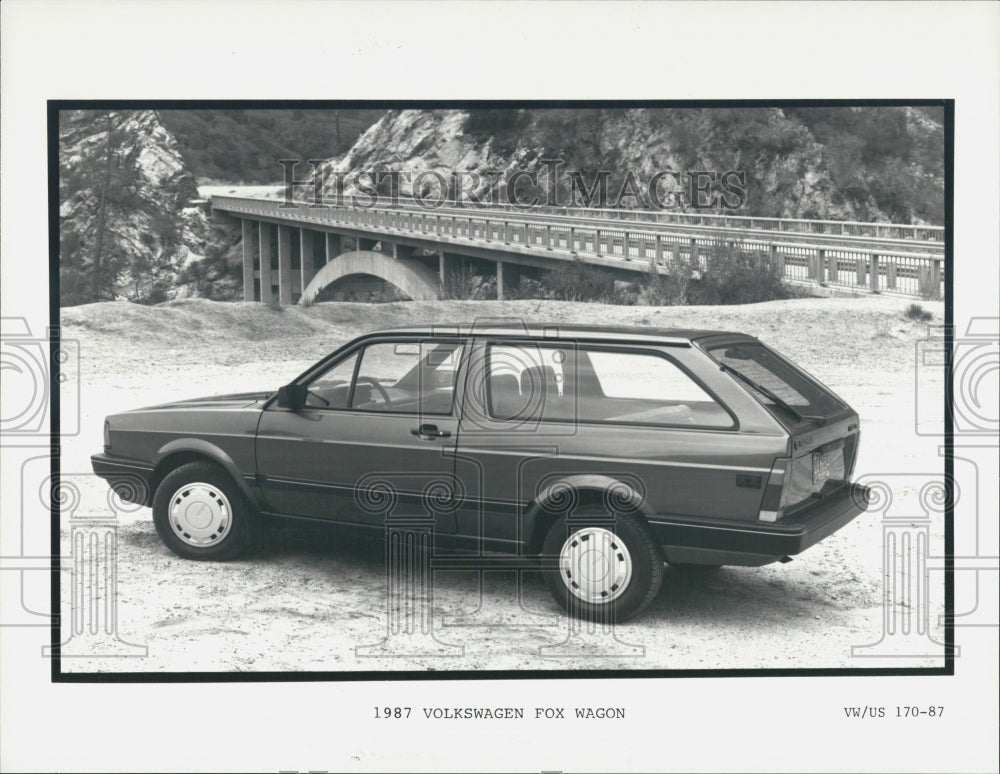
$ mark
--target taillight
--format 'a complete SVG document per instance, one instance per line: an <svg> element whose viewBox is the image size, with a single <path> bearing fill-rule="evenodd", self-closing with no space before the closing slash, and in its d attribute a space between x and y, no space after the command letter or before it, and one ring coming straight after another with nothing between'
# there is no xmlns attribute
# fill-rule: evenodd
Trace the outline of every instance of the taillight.
<svg viewBox="0 0 1000 774"><path fill-rule="evenodd" d="M860 437L860 430L846 439L845 452L845 463L846 469L845 480L850 482L852 479L858 452Z"/></svg>
<svg viewBox="0 0 1000 774"><path fill-rule="evenodd" d="M788 487L790 479L789 470L791 463L791 458L777 458L772 466L764 492L758 517L760 521L775 522L783 516L783 512L787 504L788 496Z"/></svg>
<svg viewBox="0 0 1000 774"><path fill-rule="evenodd" d="M105 420L103 428L103 443L105 452L109 451L111 446L110 435L110 424L108 420Z"/></svg>

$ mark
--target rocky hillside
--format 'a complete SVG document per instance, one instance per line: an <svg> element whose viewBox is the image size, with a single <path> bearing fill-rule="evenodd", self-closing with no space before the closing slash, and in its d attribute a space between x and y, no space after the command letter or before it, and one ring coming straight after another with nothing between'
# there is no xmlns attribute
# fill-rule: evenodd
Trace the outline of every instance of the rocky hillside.
<svg viewBox="0 0 1000 774"><path fill-rule="evenodd" d="M936 108L882 107L868 108L515 109L391 111L364 133L350 150L319 167L327 196L334 194L338 179L346 182L346 193L359 190L353 174L399 171L401 193L436 196L434 172L449 179L453 171L467 174L461 185L484 199L490 188L489 173L502 182L521 170L532 177L542 200L581 204L581 188L571 181L574 172L589 189L602 169L607 171L608 206L639 207L651 204L640 196L618 196L628 190L630 172L643 190L656 173L666 169L682 173L679 190L690 184L690 171L745 171L746 199L737 212L762 216L943 223L943 112ZM692 210L692 202L681 196L674 202L680 210ZM390 193L385 183L379 193Z"/></svg>
<svg viewBox="0 0 1000 774"><path fill-rule="evenodd" d="M648 184L663 172L677 173L675 181L665 177L667 205L686 211L696 207L686 192L695 172L746 174L734 213L767 216L923 223L943 223L943 116L940 107L796 108L479 109L469 110L321 111L216 111L175 111L168 122L158 111L68 111L60 115L60 293L63 306L118 298L147 304L189 296L230 300L241 296L239 234L234 225L207 216L190 163L248 182L293 147L332 143L316 173L329 197L344 180L346 193L359 192L358 174L395 173L400 194L450 198L473 195L485 200L510 198L506 183L519 175L519 202L536 194L542 202L591 206L649 207ZM223 142L237 123L245 130L239 142ZM388 196L396 185L390 177L377 188ZM181 128L183 143L168 128L171 122ZM354 135L358 138L345 153L335 155ZM266 127L271 134L257 139L255 127ZM310 196L313 186L302 186L297 195ZM381 115L365 132L361 126Z"/></svg>
<svg viewBox="0 0 1000 774"><path fill-rule="evenodd" d="M68 111L60 114L60 295L63 306L117 298L148 304L188 295L224 297L231 296L237 282L228 254L239 239L229 226L209 222L204 205L198 201L195 180L185 168L175 140L163 126L155 110L138 111Z"/></svg>
<svg viewBox="0 0 1000 774"><path fill-rule="evenodd" d="M277 184L283 180L283 169L278 159L317 159L341 154L348 150L360 134L386 112L379 109L202 109L198 110L172 109L159 111L160 121L175 138L186 165L201 183L216 182Z"/></svg>

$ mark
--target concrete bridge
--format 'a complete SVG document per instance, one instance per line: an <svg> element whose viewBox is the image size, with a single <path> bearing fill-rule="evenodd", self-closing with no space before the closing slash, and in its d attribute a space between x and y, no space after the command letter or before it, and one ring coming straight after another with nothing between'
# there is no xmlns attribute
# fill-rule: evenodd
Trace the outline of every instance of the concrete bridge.
<svg viewBox="0 0 1000 774"><path fill-rule="evenodd" d="M242 219L244 299L286 305L311 302L325 287L366 277L388 282L412 299L434 299L446 293L449 273L460 259L483 273L495 273L497 298L504 299L505 289L518 282L521 266L553 270L574 260L605 267L622 279L638 279L647 272L670 273L673 262L682 258L705 262L715 245L728 244L769 257L789 281L858 292L882 292L911 297L938 298L942 297L943 231L936 227L627 211L548 209L526 211L503 207L477 208L446 206L431 209L410 204L379 207L342 206L246 197L212 196L212 212Z"/></svg>

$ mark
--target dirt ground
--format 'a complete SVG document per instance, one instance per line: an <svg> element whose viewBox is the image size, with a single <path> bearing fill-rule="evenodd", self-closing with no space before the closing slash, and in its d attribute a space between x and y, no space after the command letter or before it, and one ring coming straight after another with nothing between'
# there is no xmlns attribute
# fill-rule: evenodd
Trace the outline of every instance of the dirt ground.
<svg viewBox="0 0 1000 774"><path fill-rule="evenodd" d="M806 668L940 665L936 658L913 658L912 647L892 657L852 658L852 648L883 639L883 514L870 512L787 564L692 573L668 568L661 593L644 616L609 631L589 631L559 614L537 574L505 572L435 571L431 636L404 641L387 635L383 540L321 527L276 524L248 557L226 563L197 563L176 558L157 539L148 508L118 513L117 630L121 640L149 647L145 658L64 658L63 671L266 671ZM856 476L890 476L896 514L922 519L917 489L927 476L941 479L940 437L944 374L932 368L916 371L916 344L927 335L927 324L908 321L902 314L909 302L879 297L792 300L737 307L628 307L552 302L419 302L379 305L335 303L275 310L259 304L190 300L149 307L110 303L68 308L62 313L62 338L80 342L79 376L64 387L64 407L79 383L81 434L63 440L62 470L82 494L74 514L109 514L106 484L90 474L89 455L100 450L104 414L186 397L276 388L355 334L382 326L495 318L729 329L755 334L819 377L860 411L863 432ZM916 613L927 616L931 636L942 642L943 574L931 572L929 604ZM930 555L944 554L943 519L935 513L930 522ZM62 572L63 621L71 621L72 572ZM943 303L923 302L939 326L943 321ZM64 556L71 554L69 512L62 527ZM937 653L927 638L922 653Z"/></svg>

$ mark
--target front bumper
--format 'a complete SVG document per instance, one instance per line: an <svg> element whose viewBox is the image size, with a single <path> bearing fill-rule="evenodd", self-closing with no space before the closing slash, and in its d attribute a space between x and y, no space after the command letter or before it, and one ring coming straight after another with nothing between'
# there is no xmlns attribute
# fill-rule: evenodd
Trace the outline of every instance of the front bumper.
<svg viewBox="0 0 1000 774"><path fill-rule="evenodd" d="M859 485L849 485L784 519L771 523L696 520L677 518L651 520L650 525L661 545L743 553L777 557L798 554L840 529L866 510L870 499L869 488Z"/></svg>
<svg viewBox="0 0 1000 774"><path fill-rule="evenodd" d="M142 461L119 457L114 457L104 454L91 455L91 462L94 473L99 477L107 480L110 486L123 501L135 503L151 507L153 494L150 485L154 468L148 463Z"/></svg>

